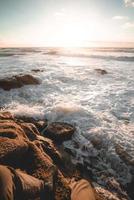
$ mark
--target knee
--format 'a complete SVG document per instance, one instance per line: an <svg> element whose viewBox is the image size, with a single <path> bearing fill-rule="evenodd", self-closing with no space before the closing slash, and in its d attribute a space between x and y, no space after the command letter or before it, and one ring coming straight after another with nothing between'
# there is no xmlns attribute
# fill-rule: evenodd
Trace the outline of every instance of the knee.
<svg viewBox="0 0 134 200"><path fill-rule="evenodd" d="M5 166L0 165L0 200L13 200L13 184L12 175L9 169Z"/></svg>

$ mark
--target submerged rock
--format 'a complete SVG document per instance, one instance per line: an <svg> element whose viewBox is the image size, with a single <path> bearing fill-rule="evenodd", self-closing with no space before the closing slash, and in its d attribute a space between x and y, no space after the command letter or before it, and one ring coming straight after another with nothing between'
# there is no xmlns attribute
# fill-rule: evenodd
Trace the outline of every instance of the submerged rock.
<svg viewBox="0 0 134 200"><path fill-rule="evenodd" d="M132 155L127 154L129 153L121 146L122 145L116 144L115 148L116 152L119 156L122 161L127 165L129 165L134 166L134 159L130 156Z"/></svg>
<svg viewBox="0 0 134 200"><path fill-rule="evenodd" d="M2 90L6 90L8 91L12 89L24 87L22 86L27 85L35 85L40 84L40 81L36 78L31 75L17 75L15 76L14 76L10 78L1 79L0 82L0 88L4 89Z"/></svg>
<svg viewBox="0 0 134 200"><path fill-rule="evenodd" d="M43 134L44 136L49 138L53 140L58 143L62 143L63 141L70 140L75 131L75 129L72 125L65 123L58 122L54 122L50 124L49 124L45 130L44 129Z"/></svg>
<svg viewBox="0 0 134 200"><path fill-rule="evenodd" d="M41 69L32 69L31 71L36 73L39 72L43 72L45 70Z"/></svg>
<svg viewBox="0 0 134 200"><path fill-rule="evenodd" d="M106 70L102 69L98 69L100 68L94 70L96 71L96 72L101 75L104 75L108 73Z"/></svg>
<svg viewBox="0 0 134 200"><path fill-rule="evenodd" d="M127 191L131 199L134 199L134 177L133 175L131 182L127 184Z"/></svg>

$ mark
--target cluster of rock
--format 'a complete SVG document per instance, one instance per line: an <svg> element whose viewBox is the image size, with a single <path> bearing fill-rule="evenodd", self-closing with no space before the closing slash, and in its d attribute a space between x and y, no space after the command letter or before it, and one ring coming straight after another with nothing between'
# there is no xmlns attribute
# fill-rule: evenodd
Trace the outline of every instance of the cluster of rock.
<svg viewBox="0 0 134 200"><path fill-rule="evenodd" d="M8 91L12 89L24 87L22 86L27 85L35 85L40 84L40 81L36 78L33 76L28 74L24 75L20 74L20 75L13 76L10 78L0 79L0 88L4 89L2 90L6 90Z"/></svg>
<svg viewBox="0 0 134 200"><path fill-rule="evenodd" d="M48 124L47 120L41 121L36 120L32 118L22 117L18 117L14 118L10 113L6 112L1 112L0 115L0 165L7 165L16 169L20 169L24 171L28 174L32 176L50 183L54 186L55 189L51 191L54 192L55 200L71 200L71 190L69 186L69 180L73 177L80 179L82 178L82 174L71 162L69 154L65 152L64 148L62 144L64 140L70 140L75 130L73 126L66 123L61 123L57 122ZM120 198L114 192L113 194L109 191L108 191L97 185L93 189L97 200L124 200L128 198L124 196Z"/></svg>
<svg viewBox="0 0 134 200"><path fill-rule="evenodd" d="M20 75L16 75L9 78L8 76L8 78L0 79L0 88L2 88L4 90L9 91L9 90L23 87L25 85L37 85L41 83L40 80L39 80L35 77L30 74L18 74ZM104 75L108 73L106 70L102 69L98 69L100 68L94 70L100 75ZM45 70L41 69L32 69L31 72L34 73L42 72Z"/></svg>

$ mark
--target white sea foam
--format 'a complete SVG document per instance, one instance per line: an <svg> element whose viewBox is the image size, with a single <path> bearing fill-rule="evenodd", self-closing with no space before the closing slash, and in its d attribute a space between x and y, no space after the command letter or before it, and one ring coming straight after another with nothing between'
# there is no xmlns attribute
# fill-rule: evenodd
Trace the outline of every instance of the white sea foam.
<svg viewBox="0 0 134 200"><path fill-rule="evenodd" d="M131 166L128 166L120 159L115 150L115 145L120 144L129 155L134 159L134 83L133 79L134 75L134 62L127 57L133 57L134 51L133 49L99 49L66 50L58 49L54 50L50 49L18 49L14 50L10 49L5 52L13 55L0 57L0 78L7 77L21 73L29 74L30 73L41 79L42 84L37 86L25 86L22 88L9 91L4 91L0 88L0 106L10 111L15 115L26 115L41 119L46 118L50 121L62 121L70 123L76 127L76 131L71 141L65 142L65 147L71 149L74 154L73 161L88 165L87 166L92 172L95 180L104 185L105 185L104 176L113 176L123 184L125 184L131 180ZM96 149L93 145L92 140L97 140L101 141L101 149ZM99 69L105 69L108 73L104 75L99 74L95 69ZM41 69L45 70L35 74L31 69ZM106 60L101 58L107 56Z"/></svg>

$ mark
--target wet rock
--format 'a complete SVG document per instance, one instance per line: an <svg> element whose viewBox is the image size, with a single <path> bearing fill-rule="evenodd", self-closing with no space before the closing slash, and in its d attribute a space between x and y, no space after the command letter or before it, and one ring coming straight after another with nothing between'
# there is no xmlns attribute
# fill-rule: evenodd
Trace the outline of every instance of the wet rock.
<svg viewBox="0 0 134 200"><path fill-rule="evenodd" d="M130 156L132 155L129 155L125 149L119 144L116 144L115 147L116 152L119 156L122 161L127 165L129 165L134 166L134 159Z"/></svg>
<svg viewBox="0 0 134 200"><path fill-rule="evenodd" d="M4 112L0 112L0 120L7 120L12 119L10 120L14 119L13 115L9 112L6 112L2 111Z"/></svg>
<svg viewBox="0 0 134 200"><path fill-rule="evenodd" d="M32 69L31 71L36 73L45 71L42 69Z"/></svg>
<svg viewBox="0 0 134 200"><path fill-rule="evenodd" d="M91 140L90 140L92 144L95 148L99 150L100 148L101 150L102 143L101 139L96 137L97 138L91 138Z"/></svg>
<svg viewBox="0 0 134 200"><path fill-rule="evenodd" d="M42 120L39 120L32 117L26 116L15 116L16 119L21 122L31 123L34 124L37 128L39 132L40 130L40 132L45 128L46 128L48 123L46 119Z"/></svg>
<svg viewBox="0 0 134 200"><path fill-rule="evenodd" d="M122 198L127 199L128 197L126 193L121 186L119 182L117 182L117 179L116 181L114 177L108 178L110 177L107 177L106 184L107 187L109 191L113 192L111 193L116 193L116 195L120 198Z"/></svg>
<svg viewBox="0 0 134 200"><path fill-rule="evenodd" d="M51 139L58 143L62 143L63 141L70 140L74 132L75 132L75 128L73 126L66 123L55 122L50 124L49 124L45 130L44 129L43 134L46 138L47 137Z"/></svg>
<svg viewBox="0 0 134 200"><path fill-rule="evenodd" d="M115 195L117 194L111 193L111 192L107 190L102 187L98 186L100 185L95 184L95 188L94 186L96 193L96 200L129 200L125 198L119 198Z"/></svg>
<svg viewBox="0 0 134 200"><path fill-rule="evenodd" d="M127 192L131 199L134 199L134 177L133 175L131 182L127 184L127 189L126 187L127 191Z"/></svg>
<svg viewBox="0 0 134 200"><path fill-rule="evenodd" d="M76 165L75 165L72 163L71 154L69 154L66 150L66 148L64 148L64 145L60 145L58 148L59 151L62 156L62 172L63 172L69 176L74 176L74 174L76 171Z"/></svg>
<svg viewBox="0 0 134 200"><path fill-rule="evenodd" d="M96 72L101 75L104 75L108 73L106 70L102 69L98 69L100 68L94 70L96 71Z"/></svg>
<svg viewBox="0 0 134 200"><path fill-rule="evenodd" d="M36 78L31 75L16 75L18 76L14 76L10 78L1 79L0 82L0 88L4 89L2 90L6 90L8 91L12 89L24 87L22 86L27 85L35 85L40 84L40 81Z"/></svg>

